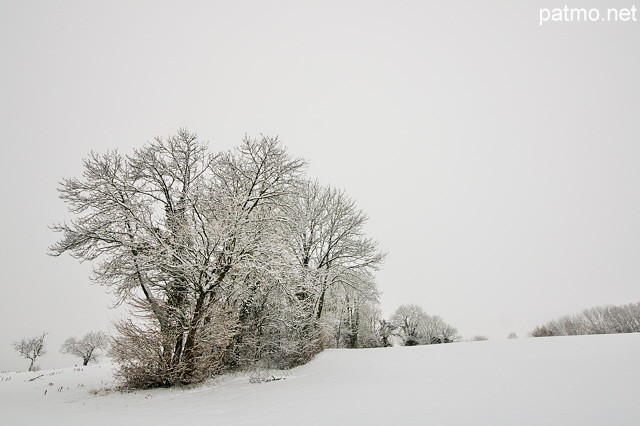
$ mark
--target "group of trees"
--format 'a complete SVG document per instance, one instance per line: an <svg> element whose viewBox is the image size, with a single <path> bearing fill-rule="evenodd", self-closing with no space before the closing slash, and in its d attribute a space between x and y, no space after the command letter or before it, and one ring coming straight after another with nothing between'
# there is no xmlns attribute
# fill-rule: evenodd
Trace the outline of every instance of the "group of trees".
<svg viewBox="0 0 640 426"><path fill-rule="evenodd" d="M577 335L598 334L608 334L640 332L640 302L617 306L610 305L595 307L583 310L580 314L566 315L537 327L529 334L533 337Z"/></svg>
<svg viewBox="0 0 640 426"><path fill-rule="evenodd" d="M126 156L114 151L87 157L82 177L63 179L59 192L75 219L51 227L63 236L49 251L56 256L68 253L81 260L94 262L94 280L106 286L121 302L130 306L134 315L115 324L116 333L110 352L120 367L120 374L131 387L154 387L197 382L228 369L257 365L285 368L304 363L325 347L361 347L388 346L396 335L406 345L446 343L460 339L456 329L415 305L402 305L388 321L381 318L374 274L385 258L374 241L363 232L367 217L344 191L305 178L306 160L292 157L276 137L245 138L237 149L215 153L191 132L183 129L166 139L158 138ZM576 316L567 316L535 329L533 335L577 334L640 331L639 305L594 308ZM81 357L86 365L94 355L87 348L104 337L96 335L81 341L69 338L62 350ZM27 342L18 351L31 355L32 365L44 349L35 354Z"/></svg>
<svg viewBox="0 0 640 426"><path fill-rule="evenodd" d="M331 345L351 347L374 345L380 340L376 308L378 293L373 274L385 257L363 231L367 217L343 191L305 178L306 161L291 156L275 137L245 138L239 148L215 154L193 134L183 129L167 139L158 138L127 156L117 152L93 153L85 160L83 177L62 180L59 194L76 218L52 227L63 236L49 251L53 256L68 253L81 260L95 261L94 279L108 287L119 299L133 308L134 316L117 323L112 353L127 384L137 387L167 386L197 382L226 369L258 364L283 368L306 362L323 348Z"/></svg>
<svg viewBox="0 0 640 426"><path fill-rule="evenodd" d="M389 323L392 329L392 333L399 337L404 345L409 346L431 344L450 343L460 339L457 329L453 327L437 316L427 314L419 305L407 304L399 307L394 313L390 319Z"/></svg>
<svg viewBox="0 0 640 426"><path fill-rule="evenodd" d="M85 366L90 362L94 362L109 349L109 338L107 334L101 331L96 332L90 332L81 338L77 339L72 337L67 339L60 348L61 353L68 354L82 359ZM37 370L36 360L46 354L45 339L48 333L44 332L32 338L24 338L19 341L13 343L13 347L21 357L28 359L30 363L28 371L33 371Z"/></svg>

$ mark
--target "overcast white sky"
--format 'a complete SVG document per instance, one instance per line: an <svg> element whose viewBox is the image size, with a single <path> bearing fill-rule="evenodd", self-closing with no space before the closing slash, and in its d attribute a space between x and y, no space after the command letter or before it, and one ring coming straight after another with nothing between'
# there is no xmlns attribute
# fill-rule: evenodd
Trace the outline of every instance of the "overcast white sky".
<svg viewBox="0 0 640 426"><path fill-rule="evenodd" d="M632 1L326 1L0 1L0 176L2 183L0 266L0 370L25 369L29 364L14 353L9 343L48 330L50 354L40 361L44 368L72 365L77 360L57 354L60 344L68 337L106 328L114 314L103 288L89 283L90 266L68 257L48 258L46 248L58 238L46 226L71 217L55 191L60 178L80 175L82 160L89 152L117 148L126 153L156 136L167 136L184 126L197 133L217 151L237 146L245 133L279 135L293 154L310 160L310 175L347 191L369 215L368 233L390 254L378 280L387 316L401 303L416 303L457 327L465 338L479 333L500 340L513 330L522 337L537 324L596 305L640 301L640 22L565 22L539 26L540 7L632 7Z"/></svg>

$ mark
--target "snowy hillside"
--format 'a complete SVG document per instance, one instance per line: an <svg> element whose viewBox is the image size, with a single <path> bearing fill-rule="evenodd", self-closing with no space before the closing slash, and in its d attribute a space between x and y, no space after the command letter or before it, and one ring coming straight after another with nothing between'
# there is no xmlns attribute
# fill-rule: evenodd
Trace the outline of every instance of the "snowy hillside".
<svg viewBox="0 0 640 426"><path fill-rule="evenodd" d="M271 372L270 378L280 379L255 384L255 374L228 376L191 389L164 389L123 393L104 390L113 386L111 368L108 364L80 368L0 374L0 410L3 424L10 425L155 425L361 425L422 424L451 425L640 425L640 334L636 334L545 338L475 342L415 347L355 350L327 350L307 365L285 372Z"/></svg>

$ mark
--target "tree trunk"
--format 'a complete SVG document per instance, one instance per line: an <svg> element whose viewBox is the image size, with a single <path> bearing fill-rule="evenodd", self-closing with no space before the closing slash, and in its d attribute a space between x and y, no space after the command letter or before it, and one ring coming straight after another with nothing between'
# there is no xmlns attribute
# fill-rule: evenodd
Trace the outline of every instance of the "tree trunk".
<svg viewBox="0 0 640 426"><path fill-rule="evenodd" d="M321 317L324 306L324 301L326 292L326 288L323 288L320 295L318 302L316 315L316 319L319 320Z"/></svg>
<svg viewBox="0 0 640 426"><path fill-rule="evenodd" d="M193 316L189 325L189 328L185 342L182 355L182 362L184 362L185 367L183 379L188 381L194 374L196 370L196 357L195 348L197 331L199 330L204 311L204 304L206 297L206 293L201 293L196 302Z"/></svg>

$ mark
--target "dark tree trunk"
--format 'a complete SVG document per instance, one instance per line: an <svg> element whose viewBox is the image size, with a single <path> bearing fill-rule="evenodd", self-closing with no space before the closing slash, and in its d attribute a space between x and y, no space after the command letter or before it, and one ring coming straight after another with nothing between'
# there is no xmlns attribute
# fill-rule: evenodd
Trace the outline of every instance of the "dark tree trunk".
<svg viewBox="0 0 640 426"><path fill-rule="evenodd" d="M318 321L321 317L324 306L324 301L326 292L326 288L323 288L318 301L318 306L316 314L316 318Z"/></svg>

